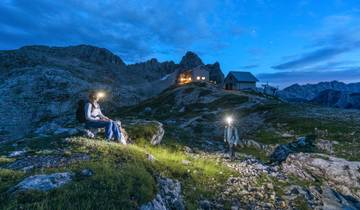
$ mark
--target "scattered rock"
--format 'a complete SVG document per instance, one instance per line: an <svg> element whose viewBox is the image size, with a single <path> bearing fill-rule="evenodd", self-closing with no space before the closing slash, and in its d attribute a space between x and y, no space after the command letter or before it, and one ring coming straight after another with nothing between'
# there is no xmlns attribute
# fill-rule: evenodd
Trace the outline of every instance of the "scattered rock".
<svg viewBox="0 0 360 210"><path fill-rule="evenodd" d="M181 113L185 112L185 107L184 106L180 108L179 112Z"/></svg>
<svg viewBox="0 0 360 210"><path fill-rule="evenodd" d="M57 124L53 122L46 124L39 128L35 131L35 134L40 135L55 135L68 136L72 136L78 134L80 131L78 129L74 128L66 128L62 127Z"/></svg>
<svg viewBox="0 0 360 210"><path fill-rule="evenodd" d="M15 186L11 191L13 192L31 190L47 191L60 187L65 184L71 181L72 179L72 173L66 172L61 173L45 174L31 176L26 178Z"/></svg>
<svg viewBox="0 0 360 210"><path fill-rule="evenodd" d="M141 210L169 210L167 209L176 210L184 210L185 208L183 200L181 194L181 186L179 181L167 178L157 177L159 192L156 196L155 199L145 204L140 207Z"/></svg>
<svg viewBox="0 0 360 210"><path fill-rule="evenodd" d="M50 156L32 156L21 159L7 165L6 168L12 169L15 170L21 170L26 171L35 168L41 168L58 167L66 165L80 161L90 160L90 156L85 154L75 154L69 157L65 157L60 155Z"/></svg>
<svg viewBox="0 0 360 210"><path fill-rule="evenodd" d="M140 207L140 210L168 210L168 207L167 209L166 205L163 200L160 194L157 194L155 198L155 199L152 200L152 201L145 204Z"/></svg>
<svg viewBox="0 0 360 210"><path fill-rule="evenodd" d="M280 136L283 138L290 138L294 137L294 134L290 133L284 133Z"/></svg>
<svg viewBox="0 0 360 210"><path fill-rule="evenodd" d="M84 176L89 177L93 175L94 174L92 170L90 169L84 169L81 171L81 175Z"/></svg>
<svg viewBox="0 0 360 210"><path fill-rule="evenodd" d="M202 210L211 210L211 205L210 201L206 200L203 200L199 202L199 205Z"/></svg>
<svg viewBox="0 0 360 210"><path fill-rule="evenodd" d="M152 110L151 107L145 107L144 112L144 114L151 114Z"/></svg>
<svg viewBox="0 0 360 210"><path fill-rule="evenodd" d="M326 140L321 139L316 143L316 147L322 151L324 151L330 154L333 154L333 142Z"/></svg>
<svg viewBox="0 0 360 210"><path fill-rule="evenodd" d="M156 160L154 156L148 153L146 155L147 160L151 161L152 162Z"/></svg>
<svg viewBox="0 0 360 210"><path fill-rule="evenodd" d="M191 162L188 160L182 160L182 164L187 165L189 165Z"/></svg>
<svg viewBox="0 0 360 210"><path fill-rule="evenodd" d="M28 151L24 150L20 150L18 151L14 151L12 152L7 156L12 157L17 157L22 155L26 153Z"/></svg>
<svg viewBox="0 0 360 210"><path fill-rule="evenodd" d="M194 152L193 151L190 147L186 146L183 147L185 148L183 148L185 152L190 153Z"/></svg>

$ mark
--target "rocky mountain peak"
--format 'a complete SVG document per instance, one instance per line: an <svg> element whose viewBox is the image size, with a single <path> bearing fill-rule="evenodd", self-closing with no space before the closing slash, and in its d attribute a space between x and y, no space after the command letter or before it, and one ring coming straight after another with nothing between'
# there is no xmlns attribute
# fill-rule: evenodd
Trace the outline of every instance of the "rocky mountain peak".
<svg viewBox="0 0 360 210"><path fill-rule="evenodd" d="M224 79L224 75L220 67L220 66L219 62L215 62L214 64L207 64L206 67L209 71L210 80L213 81L214 81L218 84L222 84Z"/></svg>
<svg viewBox="0 0 360 210"><path fill-rule="evenodd" d="M120 57L114 54L110 51L104 48L101 48L89 45L82 45L78 45L66 47L52 47L39 45L25 46L19 49L19 51L34 58L34 55L48 56L63 57L70 57L77 58L84 61L99 64L113 64L118 65L125 66L125 64Z"/></svg>
<svg viewBox="0 0 360 210"><path fill-rule="evenodd" d="M68 51L69 54L75 56L79 58L87 61L92 62L103 64L108 63L125 66L125 64L122 60L121 58L114 54L110 51L104 48L101 48L89 45L80 45L76 46L71 46L66 48L62 48L66 51Z"/></svg>
<svg viewBox="0 0 360 210"><path fill-rule="evenodd" d="M181 66L187 68L194 68L200 65L204 65L204 64L198 55L193 52L189 51L182 57L182 59L180 63Z"/></svg>

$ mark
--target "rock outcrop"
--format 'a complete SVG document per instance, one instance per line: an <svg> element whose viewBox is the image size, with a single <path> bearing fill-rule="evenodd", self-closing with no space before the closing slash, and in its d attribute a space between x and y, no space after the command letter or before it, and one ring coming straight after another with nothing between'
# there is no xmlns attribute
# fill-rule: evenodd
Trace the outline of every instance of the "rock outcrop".
<svg viewBox="0 0 360 210"><path fill-rule="evenodd" d="M183 199L181 193L181 185L179 181L166 178L159 177L158 179L157 177L159 192L153 200L145 204L140 207L140 210L184 210L185 208Z"/></svg>
<svg viewBox="0 0 360 210"><path fill-rule="evenodd" d="M315 143L315 137L313 136L309 136L305 137L301 137L296 140L296 141L286 144L284 144L277 146L273 152L270 157L271 161L279 163L286 160L289 155L294 153L301 152L310 152L314 151L316 147L314 143Z"/></svg>
<svg viewBox="0 0 360 210"><path fill-rule="evenodd" d="M180 64L181 68L185 70L191 69L196 67L204 65L204 64L198 55L197 55L193 52L189 51L183 56L181 61Z"/></svg>
<svg viewBox="0 0 360 210"><path fill-rule="evenodd" d="M73 176L72 173L68 172L64 172L62 173L44 174L31 176L26 178L15 186L11 191L14 192L32 190L47 191L60 187L65 184L71 181Z"/></svg>
<svg viewBox="0 0 360 210"><path fill-rule="evenodd" d="M208 70L209 72L209 76L211 81L214 81L221 86L224 80L224 75L222 71L221 70L219 62L215 62L214 64L208 64L205 66Z"/></svg>
<svg viewBox="0 0 360 210"><path fill-rule="evenodd" d="M282 168L285 173L294 175L311 181L320 180L326 183L333 188L345 195L354 197L359 200L360 198L360 162L354 162L343 159L321 154L311 154L300 153L296 154L291 154L287 159L282 165Z"/></svg>

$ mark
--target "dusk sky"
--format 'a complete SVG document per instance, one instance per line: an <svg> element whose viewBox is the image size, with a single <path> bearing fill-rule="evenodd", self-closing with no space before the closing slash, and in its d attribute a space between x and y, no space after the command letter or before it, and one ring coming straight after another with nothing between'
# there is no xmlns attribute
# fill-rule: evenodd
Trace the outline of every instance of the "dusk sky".
<svg viewBox="0 0 360 210"><path fill-rule="evenodd" d="M54 46L64 46L82 44L89 44L106 48L118 55L127 63L141 62L154 57L161 61L170 60L178 62L186 51L193 51L199 55L205 63L213 63L218 60L225 75L230 70L252 71L263 83L267 82L282 87L295 83L312 83L335 80L347 82L360 82L360 0L224 0L214 1L210 0L162 1L153 0L147 1L100 0L96 1L68 0L59 1L41 0L1 0L0 11L0 49L15 49L25 45L40 44Z"/></svg>

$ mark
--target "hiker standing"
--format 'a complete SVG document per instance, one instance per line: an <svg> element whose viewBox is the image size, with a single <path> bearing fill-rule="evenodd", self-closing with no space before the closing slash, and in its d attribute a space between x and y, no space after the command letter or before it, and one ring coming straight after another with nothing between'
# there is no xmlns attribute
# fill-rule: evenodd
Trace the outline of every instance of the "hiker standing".
<svg viewBox="0 0 360 210"><path fill-rule="evenodd" d="M232 117L228 117L226 118L227 124L224 130L224 141L228 144L229 150L230 158L233 159L235 155L234 147L238 145L239 143L239 138L238 131L234 124L233 125L233 121Z"/></svg>
<svg viewBox="0 0 360 210"><path fill-rule="evenodd" d="M84 108L85 116L85 127L88 128L105 128L105 135L107 140L111 140L114 137L115 140L121 142L122 144L126 144L121 135L121 132L119 127L117 123L106 116L101 112L100 106L98 102L103 95L99 94L94 91L90 91L88 100L89 99L88 103L86 103Z"/></svg>

